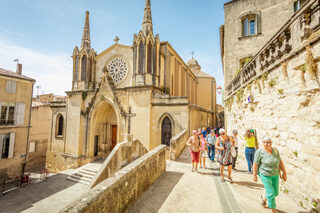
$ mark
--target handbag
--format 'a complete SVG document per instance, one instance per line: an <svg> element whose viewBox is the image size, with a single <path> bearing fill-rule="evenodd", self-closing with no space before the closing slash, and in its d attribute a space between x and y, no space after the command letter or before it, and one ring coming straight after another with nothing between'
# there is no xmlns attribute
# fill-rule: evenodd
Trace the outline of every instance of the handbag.
<svg viewBox="0 0 320 213"><path fill-rule="evenodd" d="M237 154L236 151L235 147L233 146L231 146L231 153L232 157L234 157L235 158Z"/></svg>

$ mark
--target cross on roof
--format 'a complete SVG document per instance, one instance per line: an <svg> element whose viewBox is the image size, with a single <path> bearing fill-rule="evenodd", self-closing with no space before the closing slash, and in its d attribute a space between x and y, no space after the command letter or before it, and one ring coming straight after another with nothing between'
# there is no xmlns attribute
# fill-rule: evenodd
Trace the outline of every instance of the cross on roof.
<svg viewBox="0 0 320 213"><path fill-rule="evenodd" d="M119 40L120 40L118 36L116 36L114 40L116 43L117 45Z"/></svg>
<svg viewBox="0 0 320 213"><path fill-rule="evenodd" d="M191 55L192 53L192 60L194 57L194 52L192 50Z"/></svg>

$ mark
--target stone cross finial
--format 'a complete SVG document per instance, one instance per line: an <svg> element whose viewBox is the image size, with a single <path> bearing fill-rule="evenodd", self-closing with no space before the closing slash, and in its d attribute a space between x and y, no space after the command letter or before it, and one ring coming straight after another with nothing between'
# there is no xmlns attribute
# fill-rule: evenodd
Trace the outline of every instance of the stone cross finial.
<svg viewBox="0 0 320 213"><path fill-rule="evenodd" d="M192 59L194 59L194 52L190 53L192 54Z"/></svg>
<svg viewBox="0 0 320 213"><path fill-rule="evenodd" d="M117 45L119 40L120 40L118 36L116 36L114 40Z"/></svg>

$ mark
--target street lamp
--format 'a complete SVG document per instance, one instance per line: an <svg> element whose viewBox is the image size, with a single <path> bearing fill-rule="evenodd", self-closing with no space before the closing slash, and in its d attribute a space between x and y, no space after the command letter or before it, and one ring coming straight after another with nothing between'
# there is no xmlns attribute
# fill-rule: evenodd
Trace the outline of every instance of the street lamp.
<svg viewBox="0 0 320 213"><path fill-rule="evenodd" d="M221 94L222 88L223 87L219 86L217 88L218 94Z"/></svg>

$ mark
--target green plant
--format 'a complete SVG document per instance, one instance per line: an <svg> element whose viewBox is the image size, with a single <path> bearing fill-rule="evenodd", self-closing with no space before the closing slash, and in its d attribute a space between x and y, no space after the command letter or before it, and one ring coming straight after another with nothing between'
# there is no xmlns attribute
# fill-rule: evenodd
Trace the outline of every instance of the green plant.
<svg viewBox="0 0 320 213"><path fill-rule="evenodd" d="M313 200L312 203L312 205L316 208L318 204L319 203L315 200Z"/></svg>
<svg viewBox="0 0 320 213"><path fill-rule="evenodd" d="M305 200L308 201L310 200L306 197Z"/></svg>
<svg viewBox="0 0 320 213"><path fill-rule="evenodd" d="M236 75L238 75L241 71L241 69L239 67L236 71Z"/></svg>
<svg viewBox="0 0 320 213"><path fill-rule="evenodd" d="M242 97L243 99L244 89L242 88L236 92L236 96L238 101L241 101Z"/></svg>
<svg viewBox="0 0 320 213"><path fill-rule="evenodd" d="M83 102L85 100L87 96L87 92L82 92L82 96Z"/></svg>
<svg viewBox="0 0 320 213"><path fill-rule="evenodd" d="M300 206L303 207L303 202L301 201L299 201Z"/></svg>
<svg viewBox="0 0 320 213"><path fill-rule="evenodd" d="M276 79L272 78L274 79L271 79L268 83L269 87L273 87L276 83Z"/></svg>
<svg viewBox="0 0 320 213"><path fill-rule="evenodd" d="M284 190L284 193L288 194L289 192L289 191L286 187Z"/></svg>
<svg viewBox="0 0 320 213"><path fill-rule="evenodd" d="M283 89L278 89L279 94L283 94Z"/></svg>
<svg viewBox="0 0 320 213"><path fill-rule="evenodd" d="M262 79L264 81L268 80L268 73L266 71L264 74L263 72Z"/></svg>
<svg viewBox="0 0 320 213"><path fill-rule="evenodd" d="M293 153L297 158L298 156L298 152L297 151L293 151Z"/></svg>

